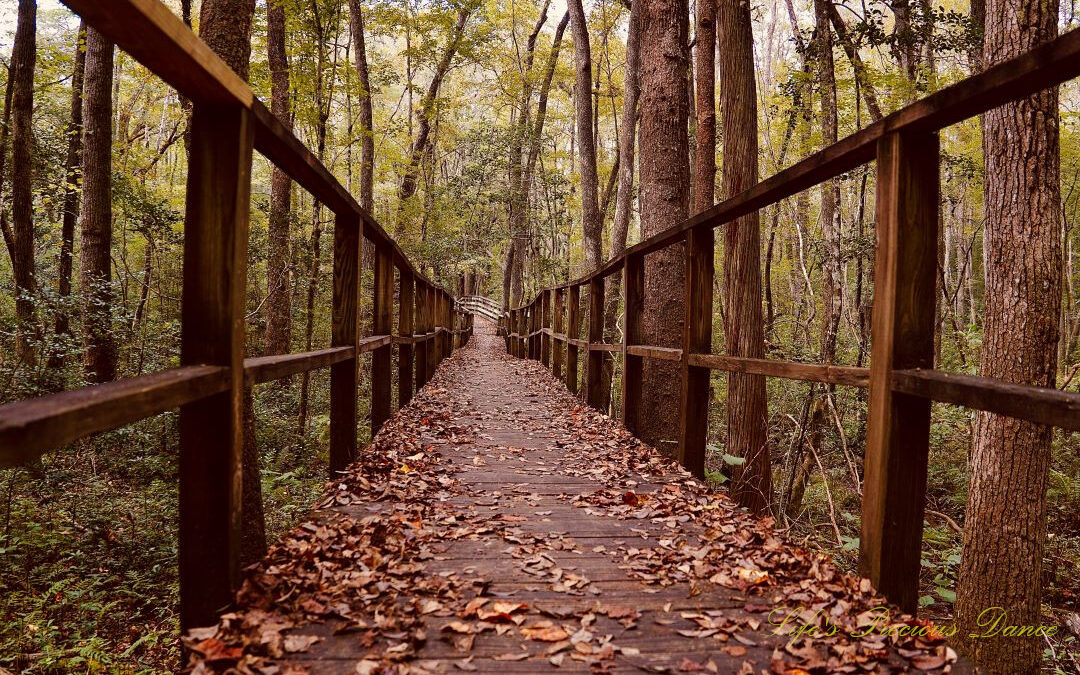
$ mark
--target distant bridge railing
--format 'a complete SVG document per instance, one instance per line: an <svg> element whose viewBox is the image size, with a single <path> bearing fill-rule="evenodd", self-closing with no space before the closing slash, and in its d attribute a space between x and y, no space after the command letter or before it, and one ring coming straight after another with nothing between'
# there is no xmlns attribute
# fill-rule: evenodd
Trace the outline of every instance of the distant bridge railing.
<svg viewBox="0 0 1080 675"><path fill-rule="evenodd" d="M241 528L241 462L244 428L242 416L244 387L320 368L330 367L330 472L343 471L357 455L358 357L371 352L371 430L373 436L392 413L393 345L397 344L398 402L403 406L426 383L441 360L472 335L472 315L454 305L450 294L414 268L396 243L308 149L257 100L250 87L158 0L63 0L75 13L193 102L185 218L180 367L169 370L0 406L0 467L16 466L34 460L47 450L178 407L180 411L179 553L181 626L187 628L215 623L218 613L229 606L239 582L238 550ZM257 149L335 214L331 347L314 352L243 358L252 154ZM374 245L373 335L362 336L359 323L361 247L363 237ZM394 311L398 318L398 332L392 331Z"/></svg>
<svg viewBox="0 0 1080 675"><path fill-rule="evenodd" d="M498 322L502 319L503 315L502 307L500 303L485 296L471 295L456 298L456 306L463 311L483 316L493 321Z"/></svg>
<svg viewBox="0 0 1080 675"><path fill-rule="evenodd" d="M585 277L541 291L531 303L512 309L502 323L509 353L542 361L576 393L580 353L586 357L584 392L589 405L600 407L605 352L622 356L622 422L631 432L639 431L643 359L659 359L681 364L679 460L696 475L703 476L708 422L710 370L716 370L869 388L869 407L860 546L860 568L880 592L908 612L917 609L932 401L945 402L1072 430L1080 430L1080 394L940 371L933 369L939 222L939 130L1005 103L1020 99L1080 75L1080 31L1072 31L1019 57L994 66L897 111L746 190L630 248ZM714 274L714 229L877 159L876 249L870 368L860 368L711 354ZM642 345L641 317L644 295L644 256L685 241L685 310L681 348ZM604 343L605 277L622 272L623 343ZM587 313L579 307L582 287L588 290Z"/></svg>

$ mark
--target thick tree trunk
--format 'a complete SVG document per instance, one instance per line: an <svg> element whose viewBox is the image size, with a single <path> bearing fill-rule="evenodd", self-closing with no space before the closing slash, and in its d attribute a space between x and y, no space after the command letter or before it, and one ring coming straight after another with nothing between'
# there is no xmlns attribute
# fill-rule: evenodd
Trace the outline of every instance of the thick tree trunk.
<svg viewBox="0 0 1080 675"><path fill-rule="evenodd" d="M82 21L77 34L73 72L69 123L66 128L67 142L63 211L57 289L61 304L57 311L55 322L55 337L62 342L71 336L69 307L65 304L71 293L73 262L74 236L79 216L80 196L80 180L82 160L83 114L83 90L86 56L85 46L86 34L86 23ZM50 369L62 368L64 362L64 353L69 347L65 344L58 344L50 355L48 364Z"/></svg>
<svg viewBox="0 0 1080 675"><path fill-rule="evenodd" d="M575 85L574 90L575 125L579 160L582 228L586 270L590 272L600 266L602 259L602 242L601 225L598 201L598 179L593 121L592 72L590 37L581 0L568 0L568 9L574 46Z"/></svg>
<svg viewBox="0 0 1080 675"><path fill-rule="evenodd" d="M1019 383L1054 388L1062 288L1062 258L1059 173L1058 93L1054 88L989 111L982 118L985 183L984 193L985 309L980 375ZM987 673L1037 674L1042 643L1039 636L971 638L965 636L986 631L986 608L1003 607L1011 625L1040 625L1040 604L1047 515L1047 486L1052 434L1050 427L979 412L974 429L963 552L956 607L962 646ZM986 4L984 64L990 66L1030 50L1056 36L1057 1L989 0Z"/></svg>
<svg viewBox="0 0 1080 675"><path fill-rule="evenodd" d="M80 239L80 280L84 298L83 313L86 378L92 382L107 382L116 378L117 348L112 330L111 248L112 238L112 97L114 45L92 27L87 30L84 103L83 200Z"/></svg>
<svg viewBox="0 0 1080 675"><path fill-rule="evenodd" d="M689 212L690 184L688 127L689 117L687 36L689 9L686 0L654 0L642 3L640 47L641 54L640 91L639 165L641 230L643 238L662 231L684 220ZM645 258L645 296L642 315L642 335L649 345L681 348L684 317L685 246L679 242ZM669 453L678 447L679 364L646 358L643 370L641 437L646 442Z"/></svg>
<svg viewBox="0 0 1080 675"><path fill-rule="evenodd" d="M263 344L263 354L283 354L290 352L291 336L291 271L290 234L292 182L288 174L275 166L272 171L268 226L266 322ZM268 61L271 79L271 111L286 128L292 128L290 93L290 73L285 41L286 32L285 9L281 0L270 0L267 4L267 39Z"/></svg>
<svg viewBox="0 0 1080 675"><path fill-rule="evenodd" d="M32 179L32 154L34 135L32 123L34 100L34 77L36 58L36 0L19 0L17 25L11 59L12 103L12 265L16 292L17 350L20 360L27 364L35 361L34 345L37 333L34 305L36 293Z"/></svg>
<svg viewBox="0 0 1080 675"><path fill-rule="evenodd" d="M695 139L693 186L694 212L702 212L713 205L715 193L716 155L716 138L715 61L717 33L717 0L697 0L695 23L694 75L696 132ZM724 59L736 58L734 54L724 53ZM720 26L720 31L731 30L735 28ZM740 134L749 132L738 130ZM721 72L725 67L721 63Z"/></svg>
<svg viewBox="0 0 1080 675"><path fill-rule="evenodd" d="M361 206L370 213L373 209L374 173L374 155L373 110L367 55L364 22L362 8L359 0L349 0L350 18L357 73L361 91L359 99L359 115L362 128L360 168L360 186Z"/></svg>
<svg viewBox="0 0 1080 675"><path fill-rule="evenodd" d="M752 187L758 179L757 119L752 27L749 3L744 0L719 0L717 18L721 58L720 71L724 145L722 178L724 198L731 197ZM762 312L761 250L759 216L756 211L728 225L724 230L724 278L727 291L724 316L725 340L729 354L754 358L764 358L764 328ZM747 460L734 472L730 493L739 504L757 512L767 512L771 502L771 465L768 445L766 392L764 377L729 372L727 399L727 453Z"/></svg>
<svg viewBox="0 0 1080 675"><path fill-rule="evenodd" d="M200 38L239 75L246 80L249 72L251 29L255 5L254 0L202 0L200 16ZM240 564L244 566L258 561L266 554L266 541L261 488L260 455L255 430L255 420L252 391L247 387L244 397L244 445L242 453L242 526L240 546Z"/></svg>

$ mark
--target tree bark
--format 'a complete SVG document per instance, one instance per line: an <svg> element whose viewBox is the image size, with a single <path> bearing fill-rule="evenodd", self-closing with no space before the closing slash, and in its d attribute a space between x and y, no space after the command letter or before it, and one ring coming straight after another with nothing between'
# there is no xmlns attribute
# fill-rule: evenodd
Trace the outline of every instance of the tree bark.
<svg viewBox="0 0 1080 675"><path fill-rule="evenodd" d="M79 216L83 123L83 90L86 56L85 45L87 25L82 21L77 33L74 64L71 88L70 118L66 129L67 145L61 241L58 270L58 284L57 289L60 301L55 320L55 334L59 340L64 341L71 335L70 314L66 302L71 293L73 262L74 235ZM64 366L64 353L68 347L64 344L57 344L50 355L48 364L50 369L58 369Z"/></svg>
<svg viewBox="0 0 1080 675"><path fill-rule="evenodd" d="M643 0L632 1L628 23L622 116L622 127L619 139L619 175L615 201L615 213L612 232L612 257L621 255L626 247L633 208L633 194L635 159L635 143L638 114L638 101L640 93L640 28Z"/></svg>
<svg viewBox="0 0 1080 675"><path fill-rule="evenodd" d="M731 197L753 187L758 179L757 115L751 16L748 0L719 0L717 18L721 59L720 63L721 101L724 145L722 175L724 197ZM754 358L764 358L764 330L762 310L761 250L759 216L756 211L729 224L724 230L724 273L726 293L726 310L724 314L725 340L729 354ZM738 503L756 512L767 512L772 500L771 469L768 441L765 377L729 372L727 399L727 453L747 460L734 471L730 493Z"/></svg>
<svg viewBox="0 0 1080 675"><path fill-rule="evenodd" d="M17 24L11 59L12 101L12 263L16 295L17 353L23 363L32 363L36 360L34 350L37 334L35 311L35 297L36 293L32 179L34 80L36 57L36 0L19 0Z"/></svg>
<svg viewBox="0 0 1080 675"><path fill-rule="evenodd" d="M1058 95L1054 87L1023 100L992 109L982 116L985 183L983 202L985 216L984 247L985 312L980 376L1051 388L1055 386L1063 262L1060 217ZM969 633L985 631L983 611L993 606L1005 608L1009 625L1039 625L1043 557L1046 539L1047 487L1052 435L1051 427L980 412L974 429L962 560L956 607L962 648L988 673L1038 673L1042 640L1037 636L968 638ZM986 4L983 62L987 67L1023 53L1057 36L1057 1L989 0Z"/></svg>
<svg viewBox="0 0 1080 675"><path fill-rule="evenodd" d="M291 336L291 281L290 229L292 181L287 173L275 166L272 171L268 226L266 322L263 344L263 354L283 354L290 352ZM282 0L269 0L267 4L267 46L271 85L271 111L286 128L292 129L290 82L290 72L286 48L286 16Z"/></svg>
<svg viewBox="0 0 1080 675"><path fill-rule="evenodd" d="M81 219L80 280L84 297L83 313L85 354L84 365L87 379L92 382L107 382L116 378L117 348L111 326L112 301L111 276L112 212L112 97L114 45L92 27L87 29L84 105L83 205Z"/></svg>
<svg viewBox="0 0 1080 675"><path fill-rule="evenodd" d="M588 273L598 268L602 260L602 237L598 198L598 179L593 121L592 72L590 37L581 0L568 0L567 4L574 47L575 86L574 93L575 125L579 160L582 230L585 253L585 266Z"/></svg>
<svg viewBox="0 0 1080 675"><path fill-rule="evenodd" d="M687 42L689 9L686 0L653 0L642 3L640 43L641 79L639 145L640 211L642 238L668 229L688 217L690 186L688 126L689 121L688 64ZM642 334L648 344L667 347L681 347L684 319L685 245L679 242L645 258L645 297L642 313ZM669 453L677 447L680 365L646 358L643 369L641 438L646 442Z"/></svg>
<svg viewBox="0 0 1080 675"><path fill-rule="evenodd" d="M356 68L361 90L358 103L362 137L361 142L360 196L361 206L370 213L373 209L374 168L373 108L367 55L363 12L359 0L349 0L351 27L356 63Z"/></svg>
<svg viewBox="0 0 1080 675"><path fill-rule="evenodd" d="M251 47L251 29L255 5L254 0L202 0L200 16L200 38L233 70L244 79L248 78ZM260 456L255 429L255 419L252 390L246 387L244 397L244 441L242 453L242 526L240 546L240 565L245 566L261 559L266 553L265 525L261 492Z"/></svg>
<svg viewBox="0 0 1080 675"><path fill-rule="evenodd" d="M697 0L694 59L695 118L696 126L693 181L694 212L700 212L713 206L715 193L716 155L716 140L715 59L717 39L717 0ZM726 53L724 59L736 58L734 54ZM720 26L721 32L725 31L725 26Z"/></svg>

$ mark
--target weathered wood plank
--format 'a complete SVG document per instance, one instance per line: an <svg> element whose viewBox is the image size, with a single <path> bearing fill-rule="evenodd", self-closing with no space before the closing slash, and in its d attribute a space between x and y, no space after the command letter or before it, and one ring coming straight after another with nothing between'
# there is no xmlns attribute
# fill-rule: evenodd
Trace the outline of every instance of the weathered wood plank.
<svg viewBox="0 0 1080 675"><path fill-rule="evenodd" d="M686 263L684 302L685 317L682 343L679 460L690 472L700 478L704 478L705 456L708 428L710 369L690 364L689 355L707 353L711 350L712 332L714 258L714 234L711 227L699 227L688 232L685 249Z"/></svg>
<svg viewBox="0 0 1080 675"><path fill-rule="evenodd" d="M351 347L353 352L350 357L331 366L331 377L329 469L332 477L343 470L357 457L357 344L360 331L358 307L360 290L361 230L360 220L354 215L346 212L336 217L334 232L333 265L333 319L331 341L335 347Z"/></svg>
<svg viewBox="0 0 1080 675"><path fill-rule="evenodd" d="M415 286L413 275L408 270L399 270L399 303L398 338L403 338L398 341L398 398L399 406L404 407L412 399L414 384L414 355L415 349L412 337L415 326L415 298L414 294ZM403 340L407 336L409 341Z"/></svg>
<svg viewBox="0 0 1080 675"><path fill-rule="evenodd" d="M991 378L949 373L931 370L892 370L892 391L896 392L1023 419L1042 424L1080 431L1080 394L1053 389L1017 384Z"/></svg>
<svg viewBox="0 0 1080 675"><path fill-rule="evenodd" d="M268 382L308 371L331 366L352 359L357 350L352 346L340 346L309 352L246 358L244 362L245 382L246 386Z"/></svg>
<svg viewBox="0 0 1080 675"><path fill-rule="evenodd" d="M586 369L586 398L589 405L605 413L602 397L603 388L604 360L605 356L602 343L604 339L605 285L604 278L600 277L589 281L588 340L588 347Z"/></svg>
<svg viewBox="0 0 1080 675"><path fill-rule="evenodd" d="M860 569L882 594L905 610L914 613L917 607L930 427L930 400L892 390L892 371L933 367L936 292L939 186L939 147L937 135L891 135L884 138L878 146L876 213L877 232L870 388L862 513Z"/></svg>
<svg viewBox="0 0 1080 675"><path fill-rule="evenodd" d="M186 366L160 372L7 404L0 407L0 468L9 468L33 461L45 452L98 432L108 431L204 397L226 391L230 385L227 369L221 366Z"/></svg>
<svg viewBox="0 0 1080 675"><path fill-rule="evenodd" d="M233 592L239 582L238 549L241 524L241 459L243 443L244 319L252 153L254 130L250 112L241 106L195 105L190 129L181 322L181 366L211 365L227 368L227 390L181 406L179 428L180 436L179 559L181 628L212 624L218 613L232 602Z"/></svg>
<svg viewBox="0 0 1080 675"><path fill-rule="evenodd" d="M642 340L642 326L641 319L644 303L644 258L640 256L630 256L625 258L622 283L623 301L623 370L621 386L621 401L622 421L625 427L633 433L638 433L641 416L641 397L643 369L642 357L647 355L634 350L634 345Z"/></svg>
<svg viewBox="0 0 1080 675"><path fill-rule="evenodd" d="M552 371L555 378L560 380L564 378L565 347L565 289L555 289L553 303L552 342Z"/></svg>
<svg viewBox="0 0 1080 675"><path fill-rule="evenodd" d="M394 274L393 253L388 245L376 245L373 291L373 332L378 335L390 335L392 328ZM372 438L379 431L391 414L392 402L392 347L388 339L386 344L374 350L372 354L371 432Z"/></svg>
<svg viewBox="0 0 1080 675"><path fill-rule="evenodd" d="M568 390L573 393L578 393L578 361L579 357L581 325L580 306L580 286L574 284L568 288L567 301L567 333L569 337L567 341L566 384Z"/></svg>
<svg viewBox="0 0 1080 675"><path fill-rule="evenodd" d="M869 386L869 369L831 365L802 363L720 355L690 354L689 361L693 365L730 372L737 372L796 380L821 382L865 388Z"/></svg>

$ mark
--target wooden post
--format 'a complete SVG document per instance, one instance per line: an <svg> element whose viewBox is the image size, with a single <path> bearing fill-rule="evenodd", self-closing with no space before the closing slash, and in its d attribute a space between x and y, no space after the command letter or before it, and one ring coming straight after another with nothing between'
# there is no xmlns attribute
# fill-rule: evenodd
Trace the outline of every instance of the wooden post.
<svg viewBox="0 0 1080 675"><path fill-rule="evenodd" d="M390 335L392 330L393 293L394 279L393 251L389 244L380 243L376 248L374 277L373 330L374 335ZM392 408L392 344L388 343L372 352L371 435L373 439L390 415Z"/></svg>
<svg viewBox="0 0 1080 675"><path fill-rule="evenodd" d="M929 399L893 392L891 384L893 369L933 368L934 348L939 192L939 146L937 134L905 135L892 133L879 141L877 151L877 234L867 446L864 467L860 570L885 597L912 614L917 608L928 455L931 405Z"/></svg>
<svg viewBox="0 0 1080 675"><path fill-rule="evenodd" d="M566 331L565 324L565 288L557 288L554 293L553 328L555 333L565 336ZM563 371L566 341L557 339L552 341L552 371L555 378L560 379L564 378Z"/></svg>
<svg viewBox="0 0 1080 675"><path fill-rule="evenodd" d="M552 326L552 294L550 290L546 290L541 293L542 302L542 329L550 330ZM549 333L543 333L541 336L541 361L545 367L551 368L551 337Z"/></svg>
<svg viewBox="0 0 1080 675"><path fill-rule="evenodd" d="M427 332L427 302L426 285L416 278L414 291L416 306L416 319L414 336L418 337ZM426 341L419 339L415 344L415 388L417 392L423 387L427 380L426 374L428 345Z"/></svg>
<svg viewBox="0 0 1080 675"><path fill-rule="evenodd" d="M403 407L408 404L412 397L413 389L414 346L411 342L415 326L414 318L415 314L415 302L414 295L415 281L412 273L405 269L399 269L399 305L398 334L403 339L398 346L398 395L399 407Z"/></svg>
<svg viewBox="0 0 1080 675"><path fill-rule="evenodd" d="M360 287L360 254L362 231L359 216L355 213L341 213L336 216L334 235L333 292L333 318L331 342L333 346L357 346L359 334L358 306ZM329 468L332 477L345 470L357 456L357 390L358 354L354 353L353 358L333 364L331 370L330 431Z"/></svg>
<svg viewBox="0 0 1080 675"><path fill-rule="evenodd" d="M567 316L567 322L568 326L567 333L566 382L567 389L572 393L578 393L578 365L579 347L569 341L579 339L581 328L580 305L580 286L575 284L570 286L568 290L567 303L568 307Z"/></svg>
<svg viewBox="0 0 1080 675"><path fill-rule="evenodd" d="M714 235L712 227L707 225L695 228L686 234L685 318L681 362L682 366L679 457L682 464L697 477L704 478L705 454L708 426L710 369L701 367L690 366L688 360L691 353L711 353L714 261Z"/></svg>
<svg viewBox="0 0 1080 675"><path fill-rule="evenodd" d="M247 253L251 175L254 129L250 112L239 107L196 104L190 125L190 152L185 223L180 362L182 366L205 364L229 368L230 389L181 407L179 422L180 450L179 539L180 619L182 629L211 625L232 602L239 581L238 556L241 522L241 461L243 442L244 339Z"/></svg>
<svg viewBox="0 0 1080 675"><path fill-rule="evenodd" d="M525 307L514 310L514 331L517 335L515 342L515 356L522 358L526 358L526 338L524 337L525 329Z"/></svg>
<svg viewBox="0 0 1080 675"><path fill-rule="evenodd" d="M428 285L425 292L427 296L426 301L427 312L426 329L427 333L433 333L437 327L437 298L436 289L432 286ZM439 359L437 339L437 334L433 334L425 341L428 346L427 351L427 362L425 372L425 383L432 378L438 365Z"/></svg>
<svg viewBox="0 0 1080 675"><path fill-rule="evenodd" d="M644 299L644 257L639 255L629 255L624 258L623 277L624 332L622 388L622 420L625 427L634 434L638 433L641 410L641 395L643 364L643 357L632 355L628 352L629 345L641 344L641 315Z"/></svg>
<svg viewBox="0 0 1080 675"><path fill-rule="evenodd" d="M604 337L604 305L605 285L603 277L593 277L589 282L588 342L587 357L586 388L587 403L600 411L603 402L601 398L602 389L603 363L605 356L605 352L593 349L591 345L603 343ZM608 410L601 410L605 414Z"/></svg>

